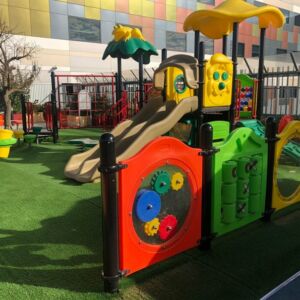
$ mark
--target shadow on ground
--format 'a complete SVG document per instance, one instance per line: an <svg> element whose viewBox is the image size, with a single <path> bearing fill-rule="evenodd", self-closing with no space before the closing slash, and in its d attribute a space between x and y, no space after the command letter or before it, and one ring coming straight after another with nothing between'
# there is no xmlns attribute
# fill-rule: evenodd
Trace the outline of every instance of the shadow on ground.
<svg viewBox="0 0 300 300"><path fill-rule="evenodd" d="M101 236L101 208L97 207L93 204L98 199L93 198L78 202L69 212L62 216L46 219L41 222L41 227L34 230L25 231L20 231L5 229L0 229L0 281L4 282L62 289L81 292L100 292L103 290L101 276L102 257Z"/></svg>
<svg viewBox="0 0 300 300"><path fill-rule="evenodd" d="M133 296L139 294L147 295L148 299L204 299L208 300L219 299L257 299L300 270L300 211L299 207L292 214L274 220L270 223L256 222L244 228L222 237L216 238L213 242L211 251L205 252L194 249L136 274L131 276L136 286L127 286L123 292L126 298L139 299Z"/></svg>

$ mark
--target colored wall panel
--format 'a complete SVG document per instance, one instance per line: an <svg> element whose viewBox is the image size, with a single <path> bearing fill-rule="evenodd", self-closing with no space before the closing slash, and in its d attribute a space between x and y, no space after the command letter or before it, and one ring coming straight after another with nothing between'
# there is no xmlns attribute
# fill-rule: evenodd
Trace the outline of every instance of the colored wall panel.
<svg viewBox="0 0 300 300"><path fill-rule="evenodd" d="M33 9L43 11L49 11L49 0L30 0L30 9Z"/></svg>
<svg viewBox="0 0 300 300"><path fill-rule="evenodd" d="M116 0L116 11L121 12L128 13L129 11L129 0Z"/></svg>
<svg viewBox="0 0 300 300"><path fill-rule="evenodd" d="M84 5L85 3L85 1L83 0L69 0L66 2L80 5Z"/></svg>
<svg viewBox="0 0 300 300"><path fill-rule="evenodd" d="M259 35L260 29L259 31L259 26L257 24L253 24L252 29L252 35L258 37Z"/></svg>
<svg viewBox="0 0 300 300"><path fill-rule="evenodd" d="M107 21L114 22L116 21L116 16L115 12L108 10L101 10L101 18L103 21Z"/></svg>
<svg viewBox="0 0 300 300"><path fill-rule="evenodd" d="M186 37L187 35L187 40L186 38L187 44L187 52L189 52L193 53L194 51L194 32L187 32Z"/></svg>
<svg viewBox="0 0 300 300"><path fill-rule="evenodd" d="M8 0L0 0L0 5L8 5Z"/></svg>
<svg viewBox="0 0 300 300"><path fill-rule="evenodd" d="M101 0L85 0L85 6L92 7L100 9L102 7L100 6Z"/></svg>
<svg viewBox="0 0 300 300"><path fill-rule="evenodd" d="M187 4L187 1L185 0L176 0L176 6L179 7L186 8Z"/></svg>
<svg viewBox="0 0 300 300"><path fill-rule="evenodd" d="M293 43L293 32L288 32L288 43Z"/></svg>
<svg viewBox="0 0 300 300"><path fill-rule="evenodd" d="M197 7L196 5L196 1L192 0L187 0L187 8L190 10L195 11ZM208 5L207 7L209 7Z"/></svg>
<svg viewBox="0 0 300 300"><path fill-rule="evenodd" d="M68 24L68 16L66 15L56 14L52 13L50 17L51 17L51 37L57 39L63 39L67 40L69 39Z"/></svg>
<svg viewBox="0 0 300 300"><path fill-rule="evenodd" d="M155 30L154 35L154 39L155 47L159 48L157 49L162 49L166 47L166 32L163 30Z"/></svg>
<svg viewBox="0 0 300 300"><path fill-rule="evenodd" d="M166 4L169 5L177 6L176 5L176 0L166 0Z"/></svg>
<svg viewBox="0 0 300 300"><path fill-rule="evenodd" d="M177 7L176 12L176 20L178 23L182 23L183 24L187 16L191 13L192 13L192 11L184 8Z"/></svg>
<svg viewBox="0 0 300 300"><path fill-rule="evenodd" d="M68 4L68 15L73 16L80 17L84 17L84 7L80 5L74 4Z"/></svg>
<svg viewBox="0 0 300 300"><path fill-rule="evenodd" d="M196 10L206 9L206 5L202 3L197 2L196 6Z"/></svg>
<svg viewBox="0 0 300 300"><path fill-rule="evenodd" d="M101 0L101 9L111 10L114 11L115 9L115 0Z"/></svg>
<svg viewBox="0 0 300 300"><path fill-rule="evenodd" d="M89 19L100 20L100 9L92 7L85 7L85 17Z"/></svg>
<svg viewBox="0 0 300 300"><path fill-rule="evenodd" d="M176 29L176 23L174 22L167 21L166 24L166 30L169 31L174 31L175 33Z"/></svg>
<svg viewBox="0 0 300 300"><path fill-rule="evenodd" d="M29 8L29 0L10 0L8 3L9 6L14 6L22 8Z"/></svg>
<svg viewBox="0 0 300 300"><path fill-rule="evenodd" d="M287 48L288 44L288 32L284 31L283 33L282 40L282 46L283 48Z"/></svg>
<svg viewBox="0 0 300 300"><path fill-rule="evenodd" d="M33 36L44 37L49 37L51 36L50 29L50 17L49 13L40 11L33 10L32 9L30 13L31 17L31 33Z"/></svg>
<svg viewBox="0 0 300 300"><path fill-rule="evenodd" d="M129 0L129 13L135 15L142 15L142 0Z"/></svg>
<svg viewBox="0 0 300 300"><path fill-rule="evenodd" d="M54 13L67 15L68 7L67 8L67 3L62 2L54 0L50 0L49 5L50 3L50 12Z"/></svg>
<svg viewBox="0 0 300 300"><path fill-rule="evenodd" d="M142 20L142 25L143 27L152 28L154 27L154 20L153 18L143 17Z"/></svg>
<svg viewBox="0 0 300 300"><path fill-rule="evenodd" d="M154 17L154 2L147 0L143 0L142 5L142 15L145 17Z"/></svg>
<svg viewBox="0 0 300 300"><path fill-rule="evenodd" d="M166 5L166 20L171 21L176 21L176 6L174 5Z"/></svg>
<svg viewBox="0 0 300 300"><path fill-rule="evenodd" d="M280 29L277 29L277 39L278 41L282 41L282 35L283 31L282 28L278 28Z"/></svg>
<svg viewBox="0 0 300 300"><path fill-rule="evenodd" d="M142 33L143 31L143 36L144 36L146 40L152 44L154 43L154 33L153 28L143 28Z"/></svg>
<svg viewBox="0 0 300 300"><path fill-rule="evenodd" d="M31 35L30 13L29 9L13 7L9 7L9 22L10 26L14 33L18 34Z"/></svg>
<svg viewBox="0 0 300 300"><path fill-rule="evenodd" d="M0 5L0 17L2 21L3 22L7 25L9 26L9 19L8 6Z"/></svg>
<svg viewBox="0 0 300 300"><path fill-rule="evenodd" d="M116 12L116 23L119 23L128 25L129 23L129 18L128 14L124 13Z"/></svg>
<svg viewBox="0 0 300 300"><path fill-rule="evenodd" d="M166 30L166 21L164 20L154 20L155 31L156 30Z"/></svg>
<svg viewBox="0 0 300 300"><path fill-rule="evenodd" d="M183 24L181 23L176 23L176 32L184 33L183 26Z"/></svg>
<svg viewBox="0 0 300 300"><path fill-rule="evenodd" d="M102 43L106 43L110 42L113 38L112 34L113 28L115 24L115 22L107 21L101 21L101 41Z"/></svg>
<svg viewBox="0 0 300 300"><path fill-rule="evenodd" d="M140 16L129 15L129 20L131 25L140 26L141 26L142 22L142 17Z"/></svg>
<svg viewBox="0 0 300 300"><path fill-rule="evenodd" d="M165 4L159 3L155 3L155 18L160 19L165 19L166 17L166 8Z"/></svg>

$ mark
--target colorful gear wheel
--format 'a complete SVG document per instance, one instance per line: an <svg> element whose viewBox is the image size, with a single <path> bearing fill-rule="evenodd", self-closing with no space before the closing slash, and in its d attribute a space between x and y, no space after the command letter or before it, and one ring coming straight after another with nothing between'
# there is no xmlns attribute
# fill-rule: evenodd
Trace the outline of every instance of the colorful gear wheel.
<svg viewBox="0 0 300 300"><path fill-rule="evenodd" d="M154 191L145 189L141 189L137 194L136 209L136 214L140 221L145 222L151 221L153 219L159 214L161 207L161 202L160 195Z"/></svg>
<svg viewBox="0 0 300 300"><path fill-rule="evenodd" d="M177 218L173 215L168 215L160 222L159 231L158 231L160 239L164 241L169 239L175 234L178 222Z"/></svg>
<svg viewBox="0 0 300 300"><path fill-rule="evenodd" d="M154 218L154 219L146 223L145 222L144 228L144 232L145 230L146 235L150 236L154 236L156 233L157 235L157 233L159 229L160 223L158 218Z"/></svg>
<svg viewBox="0 0 300 300"><path fill-rule="evenodd" d="M157 172L154 174L151 180L151 184L153 189L158 193L161 195L163 195L169 191L171 182L170 181L170 177L168 173L168 172L162 170Z"/></svg>
<svg viewBox="0 0 300 300"><path fill-rule="evenodd" d="M181 189L183 187L184 183L184 178L182 173L178 172L177 172L173 174L171 181L171 186L173 190L177 191Z"/></svg>

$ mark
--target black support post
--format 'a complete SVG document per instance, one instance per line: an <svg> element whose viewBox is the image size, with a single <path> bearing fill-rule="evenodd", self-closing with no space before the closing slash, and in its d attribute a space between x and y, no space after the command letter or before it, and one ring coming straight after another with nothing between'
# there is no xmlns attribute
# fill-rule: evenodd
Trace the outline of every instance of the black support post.
<svg viewBox="0 0 300 300"><path fill-rule="evenodd" d="M120 100L122 95L122 60L119 56L117 59L117 86L116 93L117 97L116 101Z"/></svg>
<svg viewBox="0 0 300 300"><path fill-rule="evenodd" d="M198 108L195 115L196 129L192 138L193 142L191 146L200 147L200 128L203 123L204 118L203 111L203 98L204 78L205 56L204 42L202 40L199 44L198 49L197 59L198 59L199 82L198 83L199 87L197 91L198 103Z"/></svg>
<svg viewBox="0 0 300 300"><path fill-rule="evenodd" d="M27 134L28 133L27 126L26 114L27 115L25 100L25 96L22 92L21 97L21 104L22 118L22 122L24 134Z"/></svg>
<svg viewBox="0 0 300 300"><path fill-rule="evenodd" d="M257 105L257 111L256 116L257 114L257 119L261 119L263 108L263 104L264 98L263 100L264 92L264 75L263 77L264 69L264 52L265 36L266 30L265 28L261 28L260 33L260 43L259 60L258 79L258 86Z"/></svg>
<svg viewBox="0 0 300 300"><path fill-rule="evenodd" d="M235 22L234 24L233 22L233 30L232 49L232 55L233 67L232 86L232 95L230 109L229 114L230 130L232 131L234 128L234 124L236 104L236 87L237 59L238 38L238 28L239 24Z"/></svg>
<svg viewBox="0 0 300 300"><path fill-rule="evenodd" d="M57 111L56 96L55 79L55 75L54 71L51 71L51 85L52 89L51 94L51 99L52 117L52 127L53 143L57 143L58 137L58 124Z"/></svg>
<svg viewBox="0 0 300 300"><path fill-rule="evenodd" d="M143 106L144 98L144 84L143 67L143 55L140 55L139 60L139 108L140 110Z"/></svg>
<svg viewBox="0 0 300 300"><path fill-rule="evenodd" d="M163 98L163 102L166 102L167 98L166 96L167 80L167 73L168 72L164 71L164 87L161 93L161 94ZM161 51L161 62L165 61L167 58L167 49L165 48L164 47Z"/></svg>
<svg viewBox="0 0 300 300"><path fill-rule="evenodd" d="M164 48L161 50L161 62L165 61L167 58L167 50L168 49Z"/></svg>
<svg viewBox="0 0 300 300"><path fill-rule="evenodd" d="M225 55L227 55L227 35L224 35L222 39L222 53Z"/></svg>
<svg viewBox="0 0 300 300"><path fill-rule="evenodd" d="M194 57L197 58L198 58L199 49L200 35L199 31L196 30L195 32L194 41Z"/></svg>
<svg viewBox="0 0 300 300"><path fill-rule="evenodd" d="M209 250L211 245L211 241L213 237L211 230L211 219L212 187L212 159L214 154L217 150L213 146L213 129L211 125L206 123L201 126L200 133L200 146L202 150L199 154L203 156L203 171L202 194L202 218L201 222L202 232L202 236L200 245L200 249Z"/></svg>
<svg viewBox="0 0 300 300"><path fill-rule="evenodd" d="M103 215L102 220L103 242L103 268L104 290L106 292L113 293L118 292L118 284L120 276L119 264L118 239L118 209L117 186L117 178L116 173L119 169L116 163L115 140L113 135L109 133L104 133L100 139L100 159L101 163L99 170L101 173L101 186L103 207L102 212Z"/></svg>
<svg viewBox="0 0 300 300"><path fill-rule="evenodd" d="M266 128L265 135L266 141L268 144L268 153L267 176L266 196L265 205L265 210L263 218L265 221L269 221L274 210L272 207L273 187L274 161L275 163L275 149L276 143L278 139L276 136L277 130L277 126L274 118L272 117L268 117L266 121Z"/></svg>

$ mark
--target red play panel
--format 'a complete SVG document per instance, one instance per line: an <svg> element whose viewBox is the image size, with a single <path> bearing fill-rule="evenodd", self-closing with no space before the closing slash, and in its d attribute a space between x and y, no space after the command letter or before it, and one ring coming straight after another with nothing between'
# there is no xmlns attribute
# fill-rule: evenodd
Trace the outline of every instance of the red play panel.
<svg viewBox="0 0 300 300"><path fill-rule="evenodd" d="M120 270L125 271L127 275L142 269L188 249L198 246L201 238L201 218L202 158L199 154L200 149L190 148L175 138L167 137L161 137L156 139L143 148L137 155L121 163L129 166L119 172L119 238Z"/></svg>

